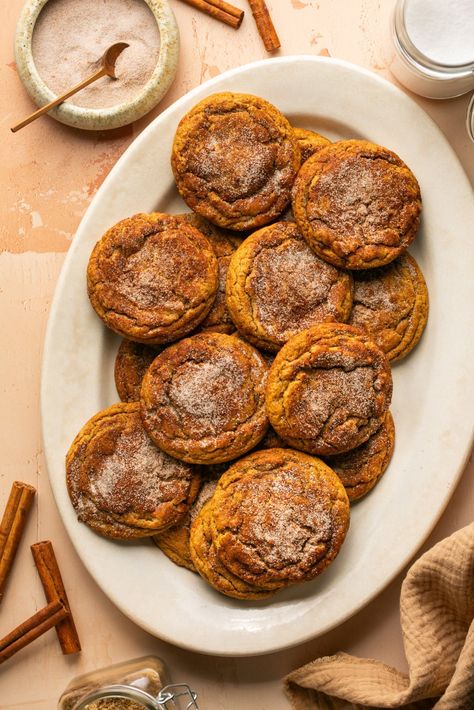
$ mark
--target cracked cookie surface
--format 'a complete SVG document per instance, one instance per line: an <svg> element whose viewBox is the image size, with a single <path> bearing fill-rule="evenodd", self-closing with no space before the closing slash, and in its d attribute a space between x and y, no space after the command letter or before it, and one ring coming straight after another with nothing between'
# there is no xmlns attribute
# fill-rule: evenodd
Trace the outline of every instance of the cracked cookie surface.
<svg viewBox="0 0 474 710"><path fill-rule="evenodd" d="M160 348L134 342L124 338L119 346L115 360L114 373L115 382L117 391L121 400L125 402L135 402L139 401L142 381L146 371L153 360L160 353Z"/></svg>
<svg viewBox="0 0 474 710"><path fill-rule="evenodd" d="M343 486L336 474L319 459L291 449L270 449L251 454L238 461L221 477L209 506L212 536L218 559L231 572L248 583L264 588L277 589L293 583L308 581L320 574L336 557L345 538L349 525L349 502Z"/></svg>
<svg viewBox="0 0 474 710"><path fill-rule="evenodd" d="M311 247L321 258L339 267L351 269L367 269L385 265L400 255L414 239L419 225L421 206L421 197L417 180L411 171L395 153L381 146L363 140L348 140L334 143L320 150L305 162L298 175L293 191L292 207L296 222Z"/></svg>
<svg viewBox="0 0 474 710"><path fill-rule="evenodd" d="M332 468L339 477L345 488L350 501L355 501L367 494L378 482L390 463L394 448L395 438L395 429L392 416L388 410L379 429L362 445L346 453L325 458L327 465Z"/></svg>
<svg viewBox="0 0 474 710"><path fill-rule="evenodd" d="M194 463L220 463L236 458L254 447L264 436L268 427L264 396L268 367L259 352L237 337L219 333L207 332L195 335L169 347L156 358L146 373L141 389L141 411L145 428L158 446L176 458Z"/></svg>
<svg viewBox="0 0 474 710"><path fill-rule="evenodd" d="M190 548L192 560L196 570L213 588L225 595L233 598L249 600L265 599L271 596L273 592L248 583L233 574L222 564L217 555L212 536L211 523L211 506L209 501L203 508L192 524L190 535Z"/></svg>
<svg viewBox="0 0 474 710"><path fill-rule="evenodd" d="M315 326L295 336L287 342L276 356L269 373L266 394L267 411L271 424L278 434L293 447L319 455L342 453L361 445L380 426L390 403L392 391L392 380L389 362L383 352L365 333L349 325L328 323Z"/></svg>
<svg viewBox="0 0 474 710"><path fill-rule="evenodd" d="M138 403L120 403L103 410L90 419L81 430L70 447L66 460L66 475L69 494L79 519L104 536L122 539L155 535L159 531L176 524L186 515L199 490L200 476L196 468L172 458L156 447L143 429Z"/></svg>
<svg viewBox="0 0 474 710"><path fill-rule="evenodd" d="M229 312L240 333L253 344L260 348L275 352L290 338L297 333L323 321L345 321L349 316L352 304L352 278L350 274L322 260L311 250L293 222L278 222L261 229L249 236L232 256L226 283L226 296Z"/></svg>
<svg viewBox="0 0 474 710"><path fill-rule="evenodd" d="M209 242L201 232L174 216L157 213L136 215L121 221L106 232L93 249L88 265L87 274L88 293L93 308L107 326L128 339L152 345L167 343L183 337L199 325L212 307L218 289L218 265L214 252Z"/></svg>
<svg viewBox="0 0 474 710"><path fill-rule="evenodd" d="M428 291L424 277L415 259L406 252L389 265L372 270L367 270L354 273L354 297L353 308L348 322L366 332L379 346L391 361L402 359L415 347L421 337L428 318L429 302Z"/></svg>
<svg viewBox="0 0 474 710"><path fill-rule="evenodd" d="M182 197L192 210L219 226L241 231L264 225L278 217L289 203L291 189L300 165L300 148L289 122L277 108L263 99L253 95L226 92L212 95L200 102L183 117L176 131L172 152L171 163L178 189Z"/></svg>

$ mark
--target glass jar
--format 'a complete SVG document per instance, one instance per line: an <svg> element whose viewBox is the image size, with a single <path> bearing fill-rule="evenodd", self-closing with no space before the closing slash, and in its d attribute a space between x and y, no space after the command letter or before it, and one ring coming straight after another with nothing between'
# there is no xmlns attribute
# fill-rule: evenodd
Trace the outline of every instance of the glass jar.
<svg viewBox="0 0 474 710"><path fill-rule="evenodd" d="M162 660L152 655L117 664L79 676L71 681L59 700L58 710L186 710L197 707L196 696L186 684L170 684L166 668Z"/></svg>
<svg viewBox="0 0 474 710"><path fill-rule="evenodd" d="M468 29L474 28L474 5L471 0L452 1L448 0L398 0L393 13L391 30L393 46L395 50L390 68L399 81L413 92L428 98L445 99L461 95L474 89L474 43Z"/></svg>

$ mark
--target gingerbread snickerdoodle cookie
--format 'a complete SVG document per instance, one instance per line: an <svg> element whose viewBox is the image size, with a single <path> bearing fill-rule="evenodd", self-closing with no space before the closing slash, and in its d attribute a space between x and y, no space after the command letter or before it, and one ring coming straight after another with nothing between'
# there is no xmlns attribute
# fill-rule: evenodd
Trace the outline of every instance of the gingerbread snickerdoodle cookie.
<svg viewBox="0 0 474 710"><path fill-rule="evenodd" d="M219 228L209 222L199 215L192 213L176 215L201 231L211 243L218 262L218 277L219 283L216 297L210 311L199 326L199 331L206 330L230 334L235 332L235 326L228 312L225 297L225 289L227 273L231 257L235 250L242 242L241 238Z"/></svg>
<svg viewBox="0 0 474 710"><path fill-rule="evenodd" d="M398 156L388 149L363 140L348 140L334 143L321 149L306 161L299 172L293 191L292 205L295 219L304 237L316 254L330 263L343 268L364 269L382 266L392 261L406 249L415 237L420 222L421 198L418 183L414 175Z"/></svg>
<svg viewBox="0 0 474 710"><path fill-rule="evenodd" d="M217 485L217 478L207 478L204 481L197 497L188 513L181 523L166 530L158 535L153 536L153 542L161 549L164 554L176 564L192 571L196 571L191 555L190 544L190 529L193 522L203 507L212 497Z"/></svg>
<svg viewBox="0 0 474 710"><path fill-rule="evenodd" d="M237 577L250 584L263 588L276 589L298 582L309 581L322 572L336 557L345 538L349 525L349 502L344 488L336 474L319 459L291 449L272 449L253 453L232 465L219 481L213 497L209 504L212 539L220 563Z"/></svg>
<svg viewBox="0 0 474 710"><path fill-rule="evenodd" d="M331 144L331 141L318 133L307 129L294 127L293 130L299 144L301 151L301 162L302 164L310 157L324 147Z"/></svg>
<svg viewBox="0 0 474 710"><path fill-rule="evenodd" d="M406 253L386 266L378 269L354 272L354 301L349 323L365 331L379 346L391 361L399 360L407 355L417 344L422 334L428 318L429 303L427 286L420 268L413 257Z"/></svg>
<svg viewBox="0 0 474 710"><path fill-rule="evenodd" d="M193 563L196 570L213 588L229 597L247 600L256 600L268 598L272 595L273 591L250 584L234 574L225 566L221 562L217 554L213 540L211 527L212 501L209 501L203 508L192 524L190 534L190 550Z"/></svg>
<svg viewBox="0 0 474 710"><path fill-rule="evenodd" d="M271 424L280 436L293 447L315 454L328 455L345 452L364 443L381 424L390 403L392 391L392 380L390 366L385 355L365 333L349 325L324 323L313 327L291 338L277 355L269 373L266 395L267 411Z"/></svg>
<svg viewBox="0 0 474 710"><path fill-rule="evenodd" d="M149 536L178 523L188 512L199 490L200 476L195 467L172 458L155 446L144 430L141 421L138 403L120 403L103 410L90 419L78 434L70 448L66 460L66 472L69 495L79 519L104 536L121 539Z"/></svg>
<svg viewBox="0 0 474 710"><path fill-rule="evenodd" d="M395 430L392 416L388 410L380 427L369 438L364 444L345 453L325 458L327 465L331 467L339 477L344 486L350 501L355 501L367 494L377 483L387 468L393 454L395 438Z"/></svg>
<svg viewBox="0 0 474 710"><path fill-rule="evenodd" d="M157 213L136 215L121 221L106 232L96 245L90 257L87 272L88 291L91 303L99 316L108 327L128 339L152 345L166 343L181 338L199 325L212 307L218 289L218 265L213 249L204 235L194 227L173 216Z"/></svg>
<svg viewBox="0 0 474 710"><path fill-rule="evenodd" d="M171 163L179 192L191 209L217 225L241 231L255 228L271 222L281 214L290 201L290 192L300 165L300 148L289 122L277 108L263 99L247 94L225 92L212 95L200 102L183 117L177 129L172 150Z"/></svg>
<svg viewBox="0 0 474 710"><path fill-rule="evenodd" d="M145 373L151 363L161 350L158 346L154 347L124 339L123 339L117 352L114 369L114 376L117 391L121 400L127 402L135 402L139 401L142 381Z"/></svg>
<svg viewBox="0 0 474 710"><path fill-rule="evenodd" d="M227 305L231 316L240 333L253 344L260 348L276 352L293 335L322 321L345 321L349 316L352 304L352 278L350 274L327 263L314 254L299 232L297 226L290 222L278 222L258 230L246 239L232 256L227 277L226 290Z"/></svg>
<svg viewBox="0 0 474 710"><path fill-rule="evenodd" d="M205 332L181 341L169 347L156 358L148 370L143 381L141 395L141 410L145 428L158 446L176 458L193 463L219 463L236 458L254 447L263 437L268 426L265 408L264 392L268 368L261 355L252 347L238 338L221 333Z"/></svg>

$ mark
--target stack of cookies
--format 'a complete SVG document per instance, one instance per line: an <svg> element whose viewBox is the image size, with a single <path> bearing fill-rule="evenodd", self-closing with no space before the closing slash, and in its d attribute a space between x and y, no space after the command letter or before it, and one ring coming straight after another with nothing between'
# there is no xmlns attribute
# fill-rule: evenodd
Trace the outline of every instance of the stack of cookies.
<svg viewBox="0 0 474 710"><path fill-rule="evenodd" d="M334 143L311 131L293 127L277 108L255 95L224 93L207 97L182 118L175 136L171 161L178 191L193 212L177 215L158 213L134 215L110 228L97 243L88 262L87 283L92 306L106 326L123 337L115 362L115 380L121 402L95 415L78 434L67 455L67 486L79 519L104 536L117 539L151 537L171 560L200 574L216 590L239 599L262 599L289 585L312 579L329 566L340 550L349 526L349 503L370 492L388 466L394 447L394 424L389 409L393 386L389 361L404 358L418 342L428 317L428 294L422 272L407 250L419 227L421 201L417 178L394 152L364 140L345 140Z"/></svg>

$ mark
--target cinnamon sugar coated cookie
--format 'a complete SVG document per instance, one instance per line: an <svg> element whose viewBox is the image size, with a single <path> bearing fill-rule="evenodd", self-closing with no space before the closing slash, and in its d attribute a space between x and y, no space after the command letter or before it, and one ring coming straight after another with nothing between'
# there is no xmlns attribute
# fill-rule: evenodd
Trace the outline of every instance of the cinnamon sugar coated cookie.
<svg viewBox="0 0 474 710"><path fill-rule="evenodd" d="M215 589L225 595L234 598L248 600L255 600L268 598L273 592L248 583L235 575L222 564L217 554L212 535L211 522L211 502L208 502L194 521L191 527L190 540L190 549L193 562L197 572Z"/></svg>
<svg viewBox="0 0 474 710"><path fill-rule="evenodd" d="M264 396L268 367L259 352L236 337L218 333L207 332L195 335L169 347L156 358L148 370L143 381L141 395L141 410L145 428L158 446L176 458L193 463L219 463L236 458L254 447L264 436L268 426Z"/></svg>
<svg viewBox="0 0 474 710"><path fill-rule="evenodd" d="M340 453L353 449L366 441L380 426L390 403L392 391L392 380L390 366L385 355L365 333L348 325L327 323L315 326L291 338L276 356L269 373L266 394L267 411L271 424L278 434L293 447L315 454L324 455Z"/></svg>
<svg viewBox="0 0 474 710"><path fill-rule="evenodd" d="M290 222L278 222L258 230L246 239L232 256L227 278L226 289L227 306L231 316L240 333L251 343L260 348L276 352L293 335L323 321L345 321L349 316L352 304L352 278L349 274L325 262L315 255L300 234L296 225Z"/></svg>
<svg viewBox="0 0 474 710"><path fill-rule="evenodd" d="M322 572L336 557L345 538L349 525L349 502L344 488L336 474L319 459L288 449L272 449L253 453L232 465L219 481L213 497L209 504L212 536L218 559L231 572L248 583L264 588L275 589L297 582L309 581Z"/></svg>
<svg viewBox="0 0 474 710"><path fill-rule="evenodd" d="M420 222L421 198L418 183L412 172L394 152L364 140L347 140L337 142L321 149L305 162L298 175L293 191L292 205L295 219L304 237L316 254L328 262L340 267L351 269L366 269L385 265L395 259L408 247L415 237Z"/></svg>
<svg viewBox="0 0 474 710"><path fill-rule="evenodd" d="M225 297L225 289L227 273L232 254L242 242L241 238L223 230L217 227L195 213L186 213L178 216L202 232L209 241L215 253L218 263L218 288L215 300L209 312L198 328L200 332L206 330L230 334L235 332L235 326L228 312Z"/></svg>
<svg viewBox="0 0 474 710"><path fill-rule="evenodd" d="M115 359L114 376L117 391L121 400L127 402L139 402L141 385L144 375L149 366L160 350L158 347L153 347L123 339L120 345Z"/></svg>
<svg viewBox="0 0 474 710"><path fill-rule="evenodd" d="M263 99L252 95L226 92L212 95L197 104L182 119L176 132L172 150L171 163L178 189L182 197L192 210L219 226L241 231L264 225L277 218L288 205L292 186L300 165L300 148L289 122L277 108Z"/></svg>
<svg viewBox="0 0 474 710"><path fill-rule="evenodd" d="M96 245L90 257L87 272L88 291L91 303L99 316L108 327L128 339L153 345L165 343L181 338L199 325L212 307L218 289L218 265L213 249L204 235L175 216L154 213L136 215L121 221L106 232Z"/></svg>
<svg viewBox="0 0 474 710"><path fill-rule="evenodd" d="M392 415L388 411L379 429L362 445L345 453L325 458L327 465L331 467L339 477L344 486L350 501L355 501L367 494L377 483L389 465L394 450L395 430Z"/></svg>
<svg viewBox="0 0 474 710"><path fill-rule="evenodd" d="M155 446L144 430L141 421L138 403L120 403L103 410L90 419L78 434L70 448L66 460L66 472L69 495L79 519L104 536L121 539L149 536L178 523L188 512L199 490L200 477L195 467L172 458Z"/></svg>
<svg viewBox="0 0 474 710"><path fill-rule="evenodd" d="M319 151L321 148L331 144L330 140L316 132L307 129L294 127L293 130L299 144L301 151L301 162L303 163L315 153Z"/></svg>
<svg viewBox="0 0 474 710"><path fill-rule="evenodd" d="M373 270L362 271L354 273L355 285L353 308L348 322L365 331L379 346L391 361L399 360L407 355L419 341L427 321L429 307L428 290L421 270L413 257L406 252L389 265Z"/></svg>

